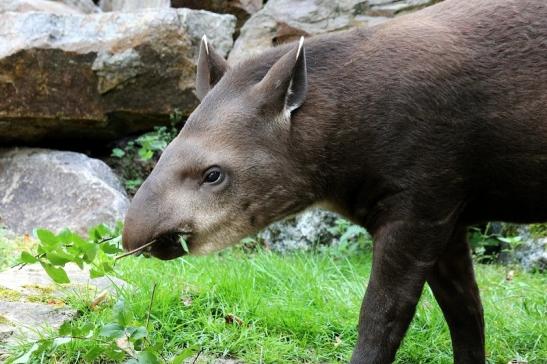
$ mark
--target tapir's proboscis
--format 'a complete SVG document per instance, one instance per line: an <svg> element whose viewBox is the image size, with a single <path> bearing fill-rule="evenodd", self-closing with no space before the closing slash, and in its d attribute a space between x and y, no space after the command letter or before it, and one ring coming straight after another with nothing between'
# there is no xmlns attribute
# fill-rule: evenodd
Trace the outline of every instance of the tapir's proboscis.
<svg viewBox="0 0 547 364"><path fill-rule="evenodd" d="M357 342L351 363L392 363L427 281L449 325L455 363L485 363L485 339L483 313L465 229L470 225L490 221L531 223L547 221L547 3L543 0L448 0L414 13L404 15L377 26L318 36L272 48L237 65L228 65L204 36L199 53L196 90L200 103L177 136L164 151L154 170L136 193L126 217L123 239L125 249L135 249L155 239L150 254L166 260L186 254L176 237L186 233L189 254L203 254L226 247L280 219L313 206L324 206L365 227L374 238L372 271L360 313Z"/></svg>

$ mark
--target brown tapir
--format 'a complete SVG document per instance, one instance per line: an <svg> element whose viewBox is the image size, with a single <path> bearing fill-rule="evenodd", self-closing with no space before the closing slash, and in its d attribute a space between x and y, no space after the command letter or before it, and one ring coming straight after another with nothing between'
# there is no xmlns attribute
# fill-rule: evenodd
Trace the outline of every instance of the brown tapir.
<svg viewBox="0 0 547 364"><path fill-rule="evenodd" d="M123 240L126 249L135 249L156 238L151 254L167 260L185 253L175 237L181 233L192 233L188 243L190 253L206 253L225 247L279 219L315 205L324 205L367 228L374 238L373 267L360 315L357 343L351 363L390 363L394 357L411 319L425 283L429 284L449 325L456 363L485 363L483 314L466 235L467 225L493 220L527 223L547 221L547 1L541 0L448 0L416 13L398 18L379 26L314 37L303 43L279 46L237 65L229 66L204 39L201 45L197 76L197 94L201 101L134 198L126 218Z"/></svg>

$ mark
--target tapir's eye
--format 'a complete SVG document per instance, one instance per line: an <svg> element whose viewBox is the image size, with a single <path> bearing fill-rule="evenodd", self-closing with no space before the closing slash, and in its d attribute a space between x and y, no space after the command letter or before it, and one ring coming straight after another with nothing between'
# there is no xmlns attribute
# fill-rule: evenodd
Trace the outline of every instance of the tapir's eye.
<svg viewBox="0 0 547 364"><path fill-rule="evenodd" d="M205 172L204 176L203 183L212 184L218 184L222 182L224 178L224 174L220 168L218 167L211 167Z"/></svg>

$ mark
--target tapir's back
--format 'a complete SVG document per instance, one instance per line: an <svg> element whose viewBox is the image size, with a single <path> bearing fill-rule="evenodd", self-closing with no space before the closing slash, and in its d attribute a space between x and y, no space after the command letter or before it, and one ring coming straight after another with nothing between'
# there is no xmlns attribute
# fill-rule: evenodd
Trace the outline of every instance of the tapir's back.
<svg viewBox="0 0 547 364"><path fill-rule="evenodd" d="M311 64L316 68L318 89L310 92L319 101L308 106L318 115L325 109L322 117L328 117L334 99L340 105L340 94L344 95L344 107L335 106L339 120L352 124L344 138L350 146L343 155L366 160L367 168L382 171L378 178L401 184L412 183L427 185L428 181L407 182L408 176L436 176L447 180L435 182L448 190L450 183L460 183L468 204L466 215L472 221L491 219L522 221L541 221L547 219L547 68L547 2L543 0L447 0L414 14L403 16L371 30L359 30L349 34L310 43ZM376 158L378 164L368 156L379 151L386 155ZM331 41L338 53L324 51ZM367 143L360 156L354 146ZM323 79L338 80L329 85ZM320 64L327 62L331 69ZM312 70L310 85L314 83Z"/></svg>
<svg viewBox="0 0 547 364"><path fill-rule="evenodd" d="M527 222L547 219L547 111L547 2L540 0L484 0L471 2L454 0L422 13L436 18L455 31L465 46L465 63L459 73L461 78L469 78L460 91L461 104L468 107L462 111L468 113L462 136L467 141L465 152L467 171L473 178L473 189L467 211L470 220L494 219Z"/></svg>

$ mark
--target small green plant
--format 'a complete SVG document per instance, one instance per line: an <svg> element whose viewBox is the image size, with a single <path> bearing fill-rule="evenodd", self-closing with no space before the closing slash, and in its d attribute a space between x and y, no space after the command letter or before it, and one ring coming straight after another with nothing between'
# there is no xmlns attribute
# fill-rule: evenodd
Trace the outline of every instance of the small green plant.
<svg viewBox="0 0 547 364"><path fill-rule="evenodd" d="M180 364L187 358L195 354L196 348L187 348L168 361L161 357L160 353L162 349L161 343L154 345L149 337L149 331L152 327L150 320L150 312L154 298L155 288L154 284L146 317L137 317L122 298L113 305L111 321L104 324L92 323L79 324L70 322L64 322L54 334L31 343L29 348L22 354L12 359L7 363L20 364L32 362L33 358L46 358L61 346L76 340L87 340L95 342L87 352L83 354L83 359L91 362L98 360L120 361L128 357L127 364L148 364L165 363ZM57 234L45 229L36 229L34 233L39 242L35 253L22 251L19 264L40 264L53 281L60 284L70 283L70 279L64 268L66 264L73 263L83 269L86 265L90 266L90 279L113 274L116 260L132 252L119 255L122 224L117 224L113 230L102 224L90 229L88 240L66 228Z"/></svg>
<svg viewBox="0 0 547 364"><path fill-rule="evenodd" d="M30 344L30 348L21 355L8 361L11 364L25 364L31 362L33 358L46 358L61 346L76 340L81 340L94 342L85 353L81 356L85 361L92 362L98 361L102 362L106 360L119 362L126 359L125 364L158 364L163 363L180 364L186 359L192 356L198 351L197 347L187 347L171 359L167 360L161 356L162 342L153 343L150 338L149 331L154 328L150 321L150 311L154 298L155 286L153 287L148 310L145 317L136 317L123 299L119 299L114 305L112 311L111 321L103 325L88 322L83 325L77 322L64 322L54 334Z"/></svg>
<svg viewBox="0 0 547 364"><path fill-rule="evenodd" d="M46 229L36 229L34 233L38 241L35 255L25 250L21 253L19 265L39 263L52 280L58 283L69 283L70 281L64 268L67 263L74 263L83 269L85 265L89 265L91 279L102 276L113 271L114 255L120 252L120 240L121 222L113 230L102 224L90 229L89 236L87 240L68 229L64 229L60 233L56 234Z"/></svg>
<svg viewBox="0 0 547 364"><path fill-rule="evenodd" d="M176 110L170 115L171 125L154 127L154 130L141 135L135 139L127 142L123 145L113 148L108 162L117 172L122 178L125 188L131 196L134 194L143 182L146 176L150 173L159 157L171 140L175 138L179 131L182 120L182 115L179 110Z"/></svg>
<svg viewBox="0 0 547 364"><path fill-rule="evenodd" d="M334 245L336 249L334 250L330 249L331 252L334 251L341 255L346 255L369 249L372 245L371 237L365 229L359 225L353 224L347 220L343 219L337 219L334 227L329 230L331 234L339 237L338 242Z"/></svg>
<svg viewBox="0 0 547 364"><path fill-rule="evenodd" d="M468 231L468 239L474 255L477 260L482 263L489 263L498 261L502 253L510 253L519 248L523 241L523 237L518 235L518 231L514 225L506 224L500 226L496 229L492 226L496 223L489 223L482 227L470 227Z"/></svg>

